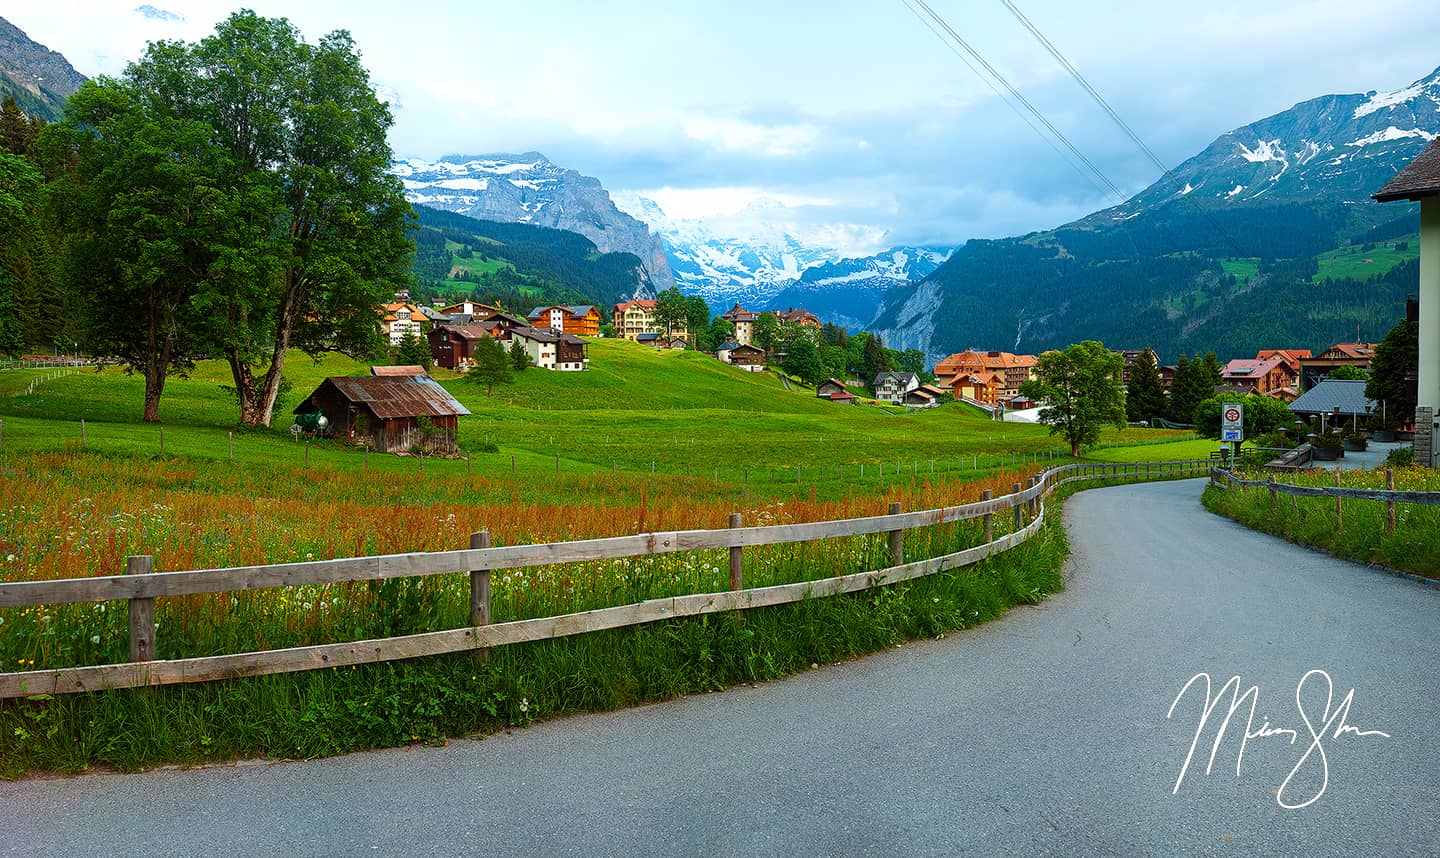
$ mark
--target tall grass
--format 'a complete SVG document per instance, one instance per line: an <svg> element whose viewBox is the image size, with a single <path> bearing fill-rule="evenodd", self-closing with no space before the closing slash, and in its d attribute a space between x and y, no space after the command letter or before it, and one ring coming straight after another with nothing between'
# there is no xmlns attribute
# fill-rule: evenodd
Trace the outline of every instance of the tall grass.
<svg viewBox="0 0 1440 858"><path fill-rule="evenodd" d="M1378 564L1440 580L1440 507L1397 503L1397 523L1394 532L1387 532L1385 502L1368 500L1341 500L1341 521L1336 519L1336 501L1332 498L1302 498L1278 494L1273 507L1269 492L1263 487L1221 489L1213 486L1206 489L1203 500L1208 509L1253 528L1367 564ZM1417 491L1440 491L1440 476L1430 469L1416 467L1396 469L1396 489ZM1341 485L1352 488L1385 488L1384 468L1371 470L1350 470L1341 472ZM1317 470L1277 477L1277 481L1310 486L1335 486L1335 477L1332 471Z"/></svg>

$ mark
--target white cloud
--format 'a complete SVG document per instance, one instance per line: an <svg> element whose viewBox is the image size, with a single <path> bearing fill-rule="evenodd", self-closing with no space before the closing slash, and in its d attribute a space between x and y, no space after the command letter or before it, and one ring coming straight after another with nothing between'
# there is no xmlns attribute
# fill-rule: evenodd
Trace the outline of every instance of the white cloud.
<svg viewBox="0 0 1440 858"><path fill-rule="evenodd" d="M819 137L819 129L811 124L764 125L740 119L717 117L691 117L682 121L681 126L685 135L691 139L715 145L725 149L748 152L768 156L785 156L803 154L815 146Z"/></svg>

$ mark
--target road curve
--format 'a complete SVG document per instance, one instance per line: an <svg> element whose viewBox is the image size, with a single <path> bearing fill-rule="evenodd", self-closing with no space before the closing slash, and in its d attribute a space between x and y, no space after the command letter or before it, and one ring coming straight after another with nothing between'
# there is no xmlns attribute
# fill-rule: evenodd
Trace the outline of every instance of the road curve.
<svg viewBox="0 0 1440 858"><path fill-rule="evenodd" d="M1199 481L1092 490L1073 497L1065 511L1073 549L1067 591L986 626L773 683L609 714L562 719L488 739L303 762L0 783L0 855L256 855L914 854L1440 854L1440 677L1432 653L1440 626L1440 592L1408 580L1375 573L1247 530L1201 509ZM1301 733L1293 747L1283 734L1250 739L1238 778L1234 765L1243 721L1233 724L1208 777L1204 771L1214 730L1201 743L1179 792L1172 793L1199 720L1200 694L1192 690L1169 721L1165 715L1182 686L1200 671L1258 686L1257 719ZM1282 794L1294 805L1318 793L1320 772L1329 771L1325 793L1302 810L1282 808L1275 793L1311 742L1296 706L1296 683L1315 668L1329 672L1340 696L1354 688L1347 724L1391 735L1329 737ZM1318 723L1324 702L1311 676L1306 713Z"/></svg>

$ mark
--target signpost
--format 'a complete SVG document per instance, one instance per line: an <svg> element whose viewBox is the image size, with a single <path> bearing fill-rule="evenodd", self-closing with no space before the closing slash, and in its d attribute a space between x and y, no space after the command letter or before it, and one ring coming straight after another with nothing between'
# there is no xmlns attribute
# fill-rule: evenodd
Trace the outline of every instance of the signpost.
<svg viewBox="0 0 1440 858"><path fill-rule="evenodd" d="M1243 403L1223 403L1222 409L1221 440L1238 444L1243 441Z"/></svg>

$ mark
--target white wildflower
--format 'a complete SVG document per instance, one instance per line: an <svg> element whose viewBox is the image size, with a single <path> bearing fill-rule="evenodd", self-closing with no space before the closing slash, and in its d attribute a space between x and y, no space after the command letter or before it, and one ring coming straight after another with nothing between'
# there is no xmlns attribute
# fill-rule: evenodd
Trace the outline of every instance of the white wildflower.
<svg viewBox="0 0 1440 858"><path fill-rule="evenodd" d="M90 641L93 644L99 645L101 639L99 634L91 636Z"/></svg>

